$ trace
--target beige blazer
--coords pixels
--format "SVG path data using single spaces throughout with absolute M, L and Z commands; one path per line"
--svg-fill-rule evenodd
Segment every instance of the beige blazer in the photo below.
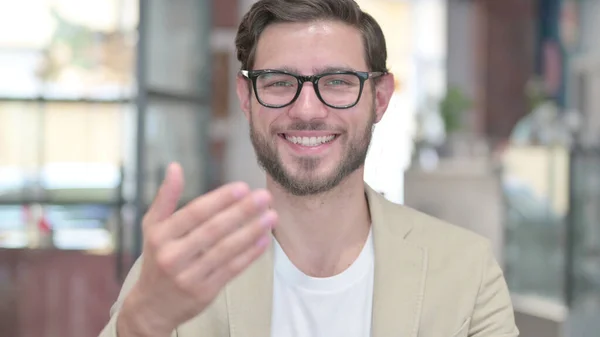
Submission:
M 519 335 L 514 319 L 513 309 L 503 274 L 493 256 L 490 244 L 484 239 L 466 230 L 450 225 L 406 207 L 389 202 L 366 185 L 366 193 L 372 220 L 375 255 L 375 270 L 372 331 L 372 337 L 514 337 Z M 265 337 L 270 335 L 273 269 L 273 253 L 270 249 L 258 260 L 236 279 L 229 283 L 207 310 L 179 327 L 172 334 L 178 337 Z M 140 265 L 138 260 L 127 276 L 119 296 L 111 311 L 111 318 L 101 333 L 100 337 L 116 337 L 115 325 L 121 303 L 138 278 Z

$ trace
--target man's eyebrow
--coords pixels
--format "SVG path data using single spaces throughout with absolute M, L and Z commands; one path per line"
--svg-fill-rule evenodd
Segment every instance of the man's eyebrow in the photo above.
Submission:
M 324 67 L 317 68 L 313 68 L 313 73 L 310 75 L 325 73 L 343 71 L 354 71 L 356 70 L 352 68 L 347 66 L 326 66 Z M 284 71 L 294 74 L 302 75 L 299 69 L 293 67 L 285 66 L 280 66 L 282 67 L 277 67 L 271 68 L 269 69 Z
M 332 72 L 347 71 L 354 71 L 356 70 L 352 68 L 347 66 L 325 66 L 327 67 L 317 68 L 313 68 L 313 71 L 315 74 Z
M 287 66 L 281 66 L 283 67 L 275 68 L 276 69 L 282 70 L 284 71 L 295 74 L 300 74 L 300 73 L 299 69 Z

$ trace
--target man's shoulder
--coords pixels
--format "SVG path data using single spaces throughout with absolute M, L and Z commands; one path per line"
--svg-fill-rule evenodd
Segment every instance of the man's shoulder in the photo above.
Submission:
M 395 204 L 387 208 L 386 222 L 391 231 L 396 231 L 393 227 L 402 228 L 403 235 L 402 240 L 409 245 L 419 249 L 426 254 L 429 273 L 435 275 L 434 279 L 449 281 L 460 275 L 481 275 L 490 262 L 496 260 L 490 240 L 482 235 L 409 207 L 402 205 Z M 476 286 L 476 282 L 471 285 Z
M 470 230 L 402 204 L 394 203 L 390 201 L 366 184 L 366 188 L 372 220 L 379 223 L 384 230 L 399 235 L 405 240 L 415 245 L 435 251 L 467 250 L 471 252 L 478 249 L 489 249 L 490 243 L 489 239 Z
M 470 230 L 415 209 L 404 205 L 390 203 L 388 210 L 393 210 L 390 215 L 391 217 L 388 221 L 390 226 L 408 226 L 409 230 L 406 236 L 406 240 L 414 244 L 437 252 L 442 251 L 446 253 L 453 251 L 472 252 L 475 250 L 490 250 L 490 240 L 483 236 Z

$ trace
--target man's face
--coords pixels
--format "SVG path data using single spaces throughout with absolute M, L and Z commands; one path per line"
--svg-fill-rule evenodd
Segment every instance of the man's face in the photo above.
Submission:
M 249 81 L 239 76 L 237 82 L 237 89 L 241 104 L 250 124 L 250 135 L 259 163 L 273 180 L 294 195 L 309 195 L 325 192 L 336 186 L 349 175 L 363 166 L 371 138 L 373 125 L 381 119 L 393 91 L 393 79 L 390 75 L 383 77 L 374 92 L 375 83 L 372 79 L 366 80 L 359 103 L 350 109 L 335 109 L 327 106 L 320 101 L 315 93 L 312 83 L 306 82 L 294 103 L 283 108 L 266 108 L 258 102 Z M 278 70 L 284 69 L 299 75 L 316 75 L 328 69 L 349 69 L 357 71 L 369 71 L 365 58 L 361 33 L 356 29 L 343 23 L 328 21 L 320 21 L 308 23 L 281 23 L 269 25 L 262 34 L 257 45 L 253 70 L 271 69 Z

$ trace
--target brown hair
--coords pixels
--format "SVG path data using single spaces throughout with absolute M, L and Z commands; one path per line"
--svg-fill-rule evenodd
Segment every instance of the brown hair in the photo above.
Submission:
M 266 27 L 272 23 L 291 22 L 308 22 L 320 20 L 334 20 L 343 22 L 360 30 L 362 34 L 365 51 L 365 57 L 370 71 L 387 71 L 386 65 L 387 53 L 385 39 L 381 28 L 372 16 L 362 11 L 354 0 L 258 0 L 244 16 L 238 29 L 235 43 L 237 52 L 237 57 L 241 64 L 242 69 L 251 70 L 254 65 L 254 61 L 258 39 Z

